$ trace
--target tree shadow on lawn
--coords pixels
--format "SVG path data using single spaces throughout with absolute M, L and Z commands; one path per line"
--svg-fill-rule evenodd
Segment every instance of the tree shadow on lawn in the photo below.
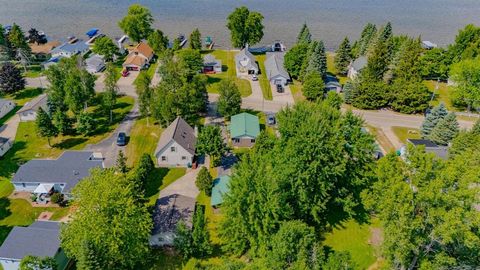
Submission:
M 164 178 L 168 174 L 169 170 L 168 168 L 154 168 L 150 174 L 148 176 L 146 186 L 146 197 L 150 197 L 156 195 L 160 191 L 160 187 L 162 186 Z
M 211 75 L 207 75 L 207 84 L 213 84 L 218 83 L 222 81 L 222 78 L 216 77 Z
M 329 232 L 335 228 L 337 229 L 341 229 L 345 228 L 344 223 L 351 219 L 355 220 L 355 221 L 361 225 L 364 224 L 370 224 L 370 213 L 361 205 L 356 207 L 353 211 L 356 214 L 353 216 L 348 215 L 342 208 L 338 206 L 330 207 L 331 211 L 329 213 L 326 217 L 328 225 L 326 231 Z
M 15 94 L 14 97 L 17 100 L 29 98 L 33 98 L 43 93 L 43 89 L 41 88 L 27 88 Z
M 68 138 L 59 143 L 56 143 L 53 147 L 61 149 L 69 149 L 88 141 L 88 139 L 86 138 Z
M 26 148 L 26 142 L 22 141 L 15 141 L 11 149 L 2 157 L 0 157 L 0 177 L 11 178 L 12 174 L 16 172 L 19 166 L 19 165 L 23 164 L 26 160 L 23 159 L 16 156 L 16 152 L 22 150 Z

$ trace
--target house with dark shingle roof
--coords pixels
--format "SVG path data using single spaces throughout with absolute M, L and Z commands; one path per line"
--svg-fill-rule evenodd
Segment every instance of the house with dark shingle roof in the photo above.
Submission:
M 266 75 L 268 79 L 272 84 L 285 86 L 291 79 L 288 73 L 284 67 L 284 52 L 267 52 L 265 63 L 264 61 Z
M 41 258 L 48 257 L 54 258 L 58 265 L 58 269 L 62 270 L 65 269 L 69 261 L 60 246 L 60 223 L 51 221 L 37 221 L 27 227 L 22 227 L 18 226 L 14 227 L 0 247 L 0 264 L 7 270 L 19 269 L 21 260 L 25 257 L 29 255 L 41 257 Z
M 230 130 L 230 135 L 233 146 L 238 147 L 250 147 L 254 145 L 256 138 L 260 133 L 260 129 L 259 120 L 257 116 L 251 114 L 245 113 L 241 113 L 231 117 Z
M 74 186 L 83 179 L 90 175 L 90 170 L 97 168 L 104 168 L 103 159 L 100 154 L 89 151 L 65 151 L 59 158 L 54 160 L 48 159 L 33 159 L 20 166 L 18 170 L 14 175 L 12 182 L 16 191 L 24 191 L 34 193 L 44 202 L 48 201 L 48 194 L 56 191 L 68 196 L 71 192 Z
M 440 146 L 435 143 L 432 141 L 425 139 L 407 139 L 407 143 L 412 145 L 415 147 L 424 147 L 426 153 L 431 153 L 435 154 L 436 157 L 446 160 L 448 157 L 448 146 Z M 404 146 L 400 149 L 401 156 L 404 157 L 407 155 L 407 148 L 408 147 Z
M 163 132 L 156 149 L 155 154 L 159 166 L 168 167 L 187 167 L 192 165 L 195 154 L 195 147 L 197 138 L 195 130 L 183 119 L 181 117 L 177 117 Z
M 153 228 L 150 239 L 150 245 L 155 246 L 173 246 L 176 231 L 178 223 L 183 221 L 187 228 L 192 229 L 193 216 L 196 204 L 196 199 L 178 194 L 173 194 L 161 198 L 157 200 L 154 208 L 153 219 Z

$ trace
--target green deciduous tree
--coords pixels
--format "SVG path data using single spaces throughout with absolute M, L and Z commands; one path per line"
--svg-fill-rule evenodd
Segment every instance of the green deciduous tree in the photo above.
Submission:
M 347 74 L 349 65 L 352 60 L 352 53 L 349 39 L 346 36 L 336 52 L 335 58 L 334 60 L 335 68 L 337 72 L 344 75 Z
M 14 23 L 8 35 L 9 44 L 16 50 L 24 50 L 22 51 L 30 52 L 30 48 L 25 37 L 25 35 L 21 27 Z
M 199 172 L 196 179 L 195 183 L 197 187 L 200 191 L 204 191 L 207 196 L 211 196 L 211 191 L 213 183 L 213 179 L 208 170 L 206 167 L 202 167 Z
M 149 118 L 152 114 L 153 100 L 154 91 L 150 85 L 151 83 L 151 79 L 147 72 L 141 72 L 137 78 L 135 88 L 136 86 L 136 92 L 138 96 L 139 108 L 140 112 L 142 116 L 147 118 L 147 127 L 149 124 Z
M 309 44 L 311 41 L 311 34 L 308 27 L 306 23 L 304 23 L 297 37 L 297 44 Z
M 178 58 L 178 64 L 180 69 L 186 78 L 189 80 L 201 70 L 203 66 L 203 59 L 199 51 L 200 50 L 188 49 L 184 49 L 177 52 L 176 55 Z
M 323 97 L 325 90 L 325 85 L 319 72 L 317 71 L 313 71 L 308 73 L 307 73 L 305 77 L 304 76 L 303 89 L 303 95 L 309 100 L 315 100 Z
M 444 80 L 448 78 L 448 73 L 451 62 L 446 50 L 442 48 L 434 48 L 424 52 L 420 59 L 421 73 L 422 77 L 427 78 L 431 78 L 440 79 Z
M 472 58 L 480 54 L 480 49 L 479 45 L 480 37 L 480 28 L 472 24 L 468 24 L 462 29 L 458 33 L 453 44 L 449 46 L 448 50 L 453 63 Z
M 158 29 L 154 31 L 149 35 L 147 40 L 149 45 L 157 55 L 161 53 L 167 49 L 169 40 L 168 41 L 168 37 L 160 30 Z
M 285 68 L 294 79 L 299 79 L 301 75 L 302 67 L 302 66 L 305 61 L 307 54 L 308 46 L 309 48 L 308 44 L 302 43 L 300 44 L 294 45 L 291 49 L 286 52 L 284 59 L 284 66 Z
M 149 251 L 148 242 L 152 226 L 151 217 L 145 205 L 138 203 L 134 198 L 135 190 L 126 177 L 122 174 L 117 174 L 111 169 L 100 170 L 95 168 L 88 178 L 78 183 L 72 192 L 75 199 L 76 210 L 71 221 L 63 226 L 61 232 L 61 246 L 69 257 L 77 260 L 80 269 L 91 269 L 86 267 L 91 264 L 88 260 L 94 257 L 96 265 L 101 266 L 97 269 L 134 269 L 144 262 L 145 258 Z
M 365 202 L 376 214 L 380 218 L 384 232 L 383 250 L 383 256 L 387 261 L 387 267 L 393 269 L 449 269 L 474 267 L 480 263 L 478 255 L 480 240 L 479 226 L 480 222 L 480 217 L 474 205 L 479 203 L 478 194 L 478 186 L 480 158 L 471 152 L 467 152 L 454 158 L 444 164 L 442 160 L 435 158 L 433 154 L 424 154 L 423 149 L 410 146 L 408 150 L 407 160 L 404 161 L 392 154 L 380 160 L 376 174 L 378 178 Z
M 454 88 L 454 103 L 461 105 L 467 105 L 476 108 L 480 107 L 480 58 L 475 59 L 467 59 L 452 65 L 451 68 L 450 75 L 451 79 L 455 82 L 456 86 Z
M 453 138 L 455 138 L 459 131 L 459 125 L 455 115 L 453 112 L 448 114 L 445 118 L 441 119 L 437 124 L 432 130 L 431 134 L 429 135 L 429 139 L 439 145 L 447 145 L 451 142 Z
M 347 81 L 343 87 L 344 99 L 345 103 L 348 104 L 352 104 L 354 98 L 355 92 L 354 94 L 355 87 L 352 81 Z
M 227 149 L 223 139 L 221 129 L 217 126 L 210 125 L 202 128 L 198 137 L 196 145 L 196 150 L 198 154 L 206 154 L 210 156 L 213 167 L 214 166 L 218 165 L 221 158 L 225 153 Z
M 391 107 L 396 111 L 409 114 L 415 113 L 419 113 L 423 112 L 428 108 L 431 94 L 427 87 L 420 81 L 408 80 L 400 79 L 396 79 L 394 83 L 390 86 L 392 94 L 391 95 Z
M 150 154 L 144 153 L 141 157 L 139 162 L 133 171 L 133 173 L 131 176 L 131 180 L 133 181 L 134 189 L 136 190 L 135 194 L 141 199 L 143 198 L 146 192 L 147 183 L 148 177 L 152 172 L 155 167 L 155 165 Z
M 263 19 L 263 15 L 257 12 L 250 11 L 247 7 L 243 6 L 235 9 L 227 18 L 227 27 L 231 33 L 231 42 L 233 46 L 238 48 L 242 48 L 248 44 L 253 45 L 259 42 L 262 38 L 264 33 L 263 32 L 264 27 L 262 23 Z
M 219 113 L 227 118 L 240 112 L 242 100 L 241 99 L 241 94 L 239 90 L 234 81 L 230 80 L 222 80 L 218 87 L 220 95 L 219 99 L 217 104 Z
M 25 88 L 26 82 L 20 70 L 15 65 L 10 62 L 6 62 L 1 66 L 0 71 L 0 91 L 4 94 L 10 94 L 15 93 Z
M 352 261 L 350 254 L 347 252 L 334 252 L 330 254 L 328 258 L 325 262 L 322 267 L 322 269 L 327 270 L 351 270 L 356 269 L 356 265 Z
M 118 153 L 116 161 L 116 170 L 121 173 L 125 174 L 128 170 L 126 163 L 127 158 L 125 156 L 122 150 L 119 150 Z
M 70 119 L 65 111 L 58 109 L 56 109 L 53 114 L 53 122 L 58 131 L 63 135 L 67 135 L 71 133 L 72 131 L 72 119 Z
M 102 96 L 102 104 L 105 110 L 109 113 L 110 123 L 113 121 L 113 110 L 116 104 L 118 90 L 116 73 L 117 73 L 116 69 L 112 63 L 108 63 L 106 66 L 106 69 L 104 73 L 104 86 L 105 84 L 104 92 Z
M 180 252 L 183 256 L 184 259 L 190 258 L 193 254 L 192 234 L 191 230 L 186 225 L 183 221 L 181 221 L 177 224 L 176 233 L 175 231 L 174 245 L 175 249 Z
M 143 39 L 147 39 L 153 30 L 151 26 L 153 22 L 153 17 L 149 9 L 145 7 L 138 4 L 134 4 L 129 7 L 127 15 L 118 23 L 119 27 L 135 42 L 139 42 Z
M 202 258 L 206 256 L 211 254 L 212 248 L 210 242 L 210 237 L 206 222 L 205 213 L 205 207 L 201 205 L 197 205 L 193 220 L 192 243 L 194 251 L 194 257 L 198 258 Z
M 440 103 L 438 106 L 434 107 L 431 111 L 425 118 L 422 124 L 421 129 L 421 134 L 423 138 L 427 138 L 438 123 L 441 120 L 447 116 L 448 112 L 444 104 Z
M 52 270 L 57 269 L 58 265 L 54 258 L 50 257 L 46 257 L 42 258 L 36 256 L 29 255 L 25 257 L 20 261 L 20 265 L 19 269 L 22 270 Z
M 92 48 L 92 51 L 97 54 L 104 56 L 105 60 L 108 61 L 112 61 L 114 56 L 119 52 L 119 50 L 117 46 L 109 37 L 105 36 L 102 37 L 98 38 L 97 38 Z
M 54 125 L 50 116 L 41 108 L 39 108 L 36 118 L 36 124 L 37 132 L 40 137 L 46 137 L 48 141 L 49 146 L 51 146 L 50 139 L 52 137 L 56 137 L 58 134 L 58 130 L 55 125 Z
M 200 50 L 202 49 L 201 34 L 198 28 L 195 28 L 193 32 L 191 33 L 190 38 L 189 44 L 191 49 Z
M 81 112 L 83 113 L 80 113 L 77 119 L 77 131 L 86 136 L 92 135 L 91 134 L 95 131 L 96 127 L 96 121 L 92 116 L 91 114 L 86 112 Z
M 337 92 L 333 91 L 329 91 L 326 96 L 325 99 L 325 103 L 334 108 L 339 109 L 340 109 L 343 102 L 343 100 L 342 98 Z

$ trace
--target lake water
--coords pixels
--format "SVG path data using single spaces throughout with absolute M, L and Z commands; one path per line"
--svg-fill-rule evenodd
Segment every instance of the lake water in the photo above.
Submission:
M 6 26 L 15 22 L 27 30 L 32 26 L 44 31 L 51 37 L 62 39 L 70 35 L 83 36 L 86 31 L 93 27 L 100 28 L 105 33 L 112 36 L 120 36 L 121 32 L 117 25 L 117 21 L 124 16 L 130 3 L 137 2 L 150 8 L 155 18 L 155 25 L 171 37 L 175 37 L 179 33 L 189 34 L 193 28 L 198 27 L 204 36 L 212 36 L 218 45 L 229 47 L 229 33 L 225 26 L 225 19 L 235 7 L 243 5 L 260 12 L 264 15 L 265 35 L 261 43 L 266 44 L 277 39 L 283 40 L 288 45 L 293 43 L 303 22 L 307 22 L 314 37 L 325 41 L 327 48 L 331 49 L 338 45 L 345 36 L 356 39 L 366 22 L 381 24 L 391 21 L 395 32 L 418 36 L 442 45 L 452 42 L 459 28 L 469 23 L 480 24 L 480 0 L 300 0 L 140 0 L 136 1 L 118 0 L 0 0 L 0 23 Z

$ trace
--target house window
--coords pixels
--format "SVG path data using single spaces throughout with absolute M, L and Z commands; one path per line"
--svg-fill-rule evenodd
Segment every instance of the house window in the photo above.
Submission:
M 166 156 L 161 156 L 161 161 L 166 161 L 167 160 Z
M 182 156 L 182 160 L 186 160 L 188 158 L 186 156 Z
M 171 152 L 175 152 L 175 147 L 171 147 Z
M 21 184 L 23 185 L 21 186 L 26 187 L 26 184 L 24 183 Z
M 241 140 L 237 138 L 233 138 L 232 141 L 235 143 L 239 143 L 240 141 Z
M 251 143 L 255 143 L 255 139 L 251 139 Z

